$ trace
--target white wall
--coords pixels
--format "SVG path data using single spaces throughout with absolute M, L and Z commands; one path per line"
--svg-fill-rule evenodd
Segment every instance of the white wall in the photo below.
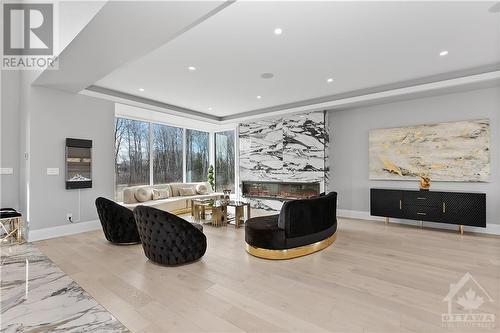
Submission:
M 114 179 L 114 103 L 84 96 L 71 94 L 55 90 L 31 86 L 28 98 L 30 119 L 30 230 L 40 229 L 68 224 L 66 217 L 67 213 L 73 213 L 73 220 L 87 221 L 96 220 L 97 216 L 94 202 L 97 197 L 102 196 L 113 199 Z M 80 190 L 80 199 L 78 190 L 65 190 L 65 141 L 67 137 L 72 138 L 89 139 L 93 141 L 92 162 L 92 168 L 93 188 Z M 47 176 L 46 171 L 49 168 L 59 168 L 60 172 L 59 176 Z
M 21 73 L 13 71 L 2 77 L 2 98 L 2 167 L 15 167 L 15 176 L 2 176 L 2 206 L 13 206 L 20 209 L 28 223 L 30 231 L 37 231 L 45 237 L 51 237 L 51 228 L 56 227 L 57 233 L 71 233 L 71 230 L 82 230 L 97 226 L 94 222 L 89 224 L 85 222 L 98 220 L 94 202 L 98 196 L 112 198 L 114 189 L 114 103 L 91 97 L 63 92 L 55 90 L 30 85 L 38 73 L 31 71 Z M 79 190 L 65 190 L 65 141 L 66 137 L 89 139 L 93 140 L 93 164 L 92 168 L 93 188 Z M 58 176 L 50 176 L 46 174 L 47 168 L 59 168 L 60 172 Z M 74 221 L 80 221 L 72 225 L 66 220 L 66 213 L 72 213 Z M 28 159 L 23 159 L 26 151 Z
M 369 188 L 374 187 L 405 188 L 414 189 L 418 188 L 417 181 L 370 181 L 368 173 L 368 133 L 370 129 L 414 125 L 418 124 L 490 118 L 491 122 L 491 182 L 484 183 L 433 182 L 431 188 L 437 190 L 449 190 L 483 192 L 487 194 L 487 224 L 500 224 L 500 191 L 499 158 L 500 136 L 499 132 L 500 124 L 500 88 L 490 88 L 471 91 L 385 104 L 367 107 L 335 111 L 330 111 L 329 117 L 330 133 L 330 169 L 331 175 L 330 188 L 339 193 L 339 209 L 365 212 L 369 211 Z
M 16 209 L 20 209 L 20 194 L 19 190 L 20 176 L 20 135 L 19 94 L 20 77 L 20 71 L 1 71 L 1 84 L 2 88 L 0 120 L 0 168 L 13 168 L 13 175 L 0 175 L 0 207 L 10 207 Z

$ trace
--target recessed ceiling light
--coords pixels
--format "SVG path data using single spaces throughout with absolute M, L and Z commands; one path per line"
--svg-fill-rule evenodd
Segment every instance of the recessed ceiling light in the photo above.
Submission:
M 446 50 L 444 50 L 439 53 L 440 56 L 444 56 L 448 55 L 448 51 Z
M 333 82 L 333 78 L 329 78 L 325 81 L 327 81 L 327 83 L 332 83 Z
M 146 90 L 144 88 L 140 88 L 138 89 L 140 92 L 144 92 Z
M 281 28 L 275 28 L 274 30 L 274 34 L 277 35 L 281 35 L 283 31 L 282 30 Z
M 261 99 L 263 97 L 261 95 L 257 95 L 256 97 L 257 99 Z
M 262 73 L 261 76 L 261 78 L 266 79 L 270 79 L 274 77 L 274 74 L 272 73 Z
M 193 66 L 189 66 L 188 69 L 188 70 L 193 71 L 197 70 L 195 69 L 197 68 Z
M 212 107 L 208 107 L 208 110 L 211 111 L 214 109 Z

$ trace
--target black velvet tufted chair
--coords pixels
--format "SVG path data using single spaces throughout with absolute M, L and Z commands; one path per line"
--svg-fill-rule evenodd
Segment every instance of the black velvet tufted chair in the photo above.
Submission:
M 337 223 L 336 213 L 337 193 L 332 192 L 310 199 L 292 200 L 284 202 L 279 215 L 256 217 L 249 219 L 245 224 L 245 239 L 247 252 L 255 256 L 268 259 L 289 259 L 319 251 L 333 243 L 336 237 Z
M 140 239 L 139 235 L 133 214 L 131 210 L 105 198 L 98 197 L 95 202 L 98 214 L 106 239 L 111 242 L 119 244 L 130 243 L 139 243 Z
M 147 258 L 154 262 L 164 265 L 179 265 L 195 261 L 202 257 L 206 251 L 207 243 L 206 236 L 203 234 L 201 225 L 194 225 L 175 215 L 155 208 L 144 206 L 138 206 L 133 210 L 144 251 Z

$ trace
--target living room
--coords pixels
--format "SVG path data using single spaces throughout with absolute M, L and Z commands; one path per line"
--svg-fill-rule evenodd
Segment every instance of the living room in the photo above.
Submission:
M 1 331 L 203 332 L 207 331 L 460 332 L 497 331 L 500 312 L 500 148 L 500 3 L 467 1 L 432 2 L 176 1 L 80 1 L 2 2 L 4 48 L 1 75 L 1 123 L 0 198 L 1 226 Z M 13 32 L 24 23 L 28 24 L 24 35 Z

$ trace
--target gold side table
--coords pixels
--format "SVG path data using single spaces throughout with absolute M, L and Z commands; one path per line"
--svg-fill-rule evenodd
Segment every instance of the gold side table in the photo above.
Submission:
M 246 220 L 247 220 L 252 217 L 251 216 L 251 208 L 249 203 L 248 202 L 238 201 L 228 201 L 227 206 L 235 207 L 235 228 L 239 228 L 241 224 L 244 224 L 245 218 L 244 209 L 246 206 Z
M 212 207 L 212 211 L 211 224 L 216 227 L 225 226 L 227 225 L 227 219 L 228 221 L 227 214 L 227 205 L 222 204 L 218 203 L 214 203 Z
M 16 243 L 18 244 L 23 243 L 22 232 L 22 215 L 16 211 L 12 210 L 2 209 L 0 212 L 0 226 L 4 236 L 1 236 L 0 241 L 1 244 L 6 243 Z

